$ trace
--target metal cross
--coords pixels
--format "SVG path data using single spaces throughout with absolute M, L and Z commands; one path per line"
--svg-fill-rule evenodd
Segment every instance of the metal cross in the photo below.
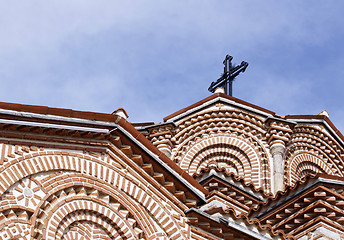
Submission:
M 226 94 L 232 96 L 232 84 L 236 76 L 238 76 L 240 73 L 245 71 L 248 65 L 248 63 L 244 61 L 242 61 L 240 65 L 236 66 L 233 66 L 231 62 L 233 58 L 232 56 L 228 55 L 226 55 L 224 62 L 223 60 L 224 68 L 224 72 L 220 78 L 216 81 L 211 83 L 210 87 L 207 89 L 211 92 L 215 92 L 216 88 L 221 87 L 225 88 L 224 89 Z

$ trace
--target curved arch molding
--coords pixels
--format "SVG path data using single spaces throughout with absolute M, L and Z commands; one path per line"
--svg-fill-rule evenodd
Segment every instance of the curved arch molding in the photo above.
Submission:
M 180 162 L 180 167 L 191 175 L 198 173 L 204 168 L 207 167 L 208 162 L 214 161 L 219 162 L 224 161 L 231 162 L 237 170 L 239 176 L 243 176 L 248 182 L 252 182 L 256 188 L 261 186 L 261 164 L 257 153 L 250 144 L 238 138 L 227 136 L 211 136 L 197 143 L 190 148 Z
M 308 173 L 325 173 L 331 175 L 336 175 L 336 174 L 333 170 L 325 161 L 314 155 L 309 153 L 299 153 L 293 157 L 293 158 L 290 162 L 289 166 L 287 168 L 287 173 L 289 177 L 289 184 L 291 185 L 295 184 L 295 182 L 299 180 Z
M 86 238 L 98 233 L 106 239 L 154 239 L 175 237 L 187 240 L 184 213 L 170 201 L 143 179 L 139 174 L 127 167 L 123 167 L 118 159 L 113 155 L 105 154 L 101 155 L 51 150 L 15 146 L 2 144 L 2 149 L 4 160 L 4 164 L 0 166 L 0 192 L 1 196 L 0 207 L 0 239 L 79 239 L 78 230 L 86 226 L 92 226 L 93 231 L 84 232 Z
M 214 147 L 208 146 L 209 149 L 203 149 L 202 154 L 206 154 L 202 160 L 213 158 L 216 162 L 221 161 L 228 164 L 228 171 L 246 178 L 247 182 L 252 182 L 255 187 L 264 189 L 266 191 L 270 191 L 271 181 L 269 146 L 265 139 L 267 131 L 264 120 L 252 114 L 233 109 L 222 108 L 220 107 L 216 109 L 212 108 L 193 115 L 189 116 L 177 123 L 177 128 L 174 136 L 171 141 L 175 145 L 172 149 L 172 160 L 178 164 L 183 169 L 189 171 L 190 175 L 207 165 L 206 161 L 200 160 L 201 154 L 197 156 L 191 151 L 200 151 L 194 147 L 199 143 L 211 138 L 215 140 L 218 137 L 224 137 L 218 143 L 214 143 Z M 210 148 L 216 151 L 211 154 Z M 233 138 L 233 142 L 226 141 Z M 239 142 L 234 142 L 235 138 Z M 239 146 L 241 142 L 245 144 Z M 189 163 L 195 161 L 196 164 Z M 200 166 L 196 165 L 200 162 Z

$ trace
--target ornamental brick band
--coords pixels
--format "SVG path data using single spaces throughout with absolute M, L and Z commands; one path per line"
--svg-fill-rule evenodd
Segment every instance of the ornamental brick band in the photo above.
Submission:
M 180 162 L 180 167 L 191 175 L 199 173 L 202 169 L 207 167 L 210 161 L 215 161 L 223 164 L 223 166 L 228 166 L 228 163 L 233 163 L 234 165 L 236 175 L 241 176 L 245 176 L 246 182 L 252 182 L 258 189 L 261 185 L 260 163 L 258 160 L 258 156 L 252 146 L 241 140 L 233 137 L 221 136 L 214 136 L 207 138 L 193 146 L 186 154 Z M 228 157 L 226 162 L 227 155 Z
M 127 115 L 123 109 L 112 114 L 94 113 L 27 105 L 0 103 L 0 239 L 62 239 L 140 239 L 226 239 L 308 239 L 313 236 L 320 238 L 327 235 L 336 238 L 344 238 L 344 198 L 343 194 L 344 178 L 344 138 L 325 115 L 313 115 L 281 116 L 265 109 L 221 93 L 215 94 L 179 111 L 164 119 L 164 123 L 142 123 L 132 124 L 126 120 Z
M 134 239 L 138 236 L 148 236 L 160 232 L 163 236 L 184 235 L 180 226 L 172 216 L 172 212 L 183 215 L 178 208 L 172 207 L 173 203 L 169 201 L 147 183 L 141 178 L 137 179 L 126 170 L 120 167 L 116 161 L 108 157 L 104 160 L 87 155 L 68 152 L 51 151 L 47 150 L 25 155 L 10 160 L 8 167 L 3 166 L 0 173 L 2 177 L 1 188 L 6 189 L 28 176 L 35 177 L 47 173 L 47 177 L 40 180 L 42 187 L 46 193 L 45 197 L 38 199 L 35 206 L 28 205 L 32 212 L 34 221 L 36 225 L 35 230 L 31 236 L 36 237 L 47 234 L 48 239 L 58 239 L 63 237 L 61 227 L 62 222 L 66 230 L 66 218 L 80 217 L 86 210 L 97 215 L 100 220 L 93 220 L 100 225 L 110 220 L 117 224 L 104 229 L 110 232 L 117 232 L 112 229 L 117 229 L 122 232 L 126 239 Z M 25 198 L 29 199 L 33 193 L 30 189 L 24 188 L 23 192 Z M 92 197 L 94 190 L 103 196 L 102 200 Z M 110 195 L 115 202 L 108 207 Z M 131 228 L 137 221 L 139 229 Z M 119 202 L 123 209 L 116 213 L 116 209 L 120 209 Z M 130 214 L 133 218 L 122 219 Z M 48 209 L 46 204 L 47 200 L 50 203 Z M 2 224 L 7 226 L 10 220 Z M 6 234 L 0 231 L 0 236 Z M 64 171 L 69 174 L 63 175 Z M 169 211 L 167 205 L 171 206 Z M 125 217 L 123 212 L 127 212 Z M 18 196 L 17 201 L 21 200 Z M 89 190 L 81 190 L 85 188 Z

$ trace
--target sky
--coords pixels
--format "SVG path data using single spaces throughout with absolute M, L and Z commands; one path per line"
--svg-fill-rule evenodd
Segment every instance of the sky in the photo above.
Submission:
M 344 82 L 344 0 L 312 1 L 305 0 L 295 1 L 262 0 L 258 1 L 193 0 L 87 1 L 41 0 L 16 2 L 0 0 L 0 101 L 109 113 L 121 107 L 127 110 L 130 122 L 162 122 L 164 117 L 211 95 L 207 90 L 211 82 L 219 78 L 223 70 L 222 62 L 226 54 L 233 56 L 233 63 L 249 62 L 249 67 L 233 82 L 233 96 L 275 112 L 280 115 L 297 114 L 317 114 L 326 109 L 334 125 L 344 134 L 344 109 L 343 102 Z

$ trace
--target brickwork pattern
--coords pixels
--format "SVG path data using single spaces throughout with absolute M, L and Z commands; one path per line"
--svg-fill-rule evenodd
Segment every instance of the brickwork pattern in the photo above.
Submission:
M 122 160 L 110 151 L 106 154 L 91 154 L 73 151 L 63 151 L 24 146 L 2 144 L 1 150 L 2 154 L 0 170 L 0 239 L 13 239 L 17 236 L 21 239 L 82 239 L 87 236 L 91 239 L 157 239 L 161 238 L 184 239 L 187 229 L 182 211 L 151 185 L 141 176 L 127 167 Z M 91 226 L 92 232 L 85 232 L 85 226 Z
M 327 133 L 317 126 L 297 125 L 293 132 L 292 138 L 286 152 L 284 165 L 285 167 L 284 175 L 286 185 L 294 185 L 296 181 L 300 179 L 307 174 L 322 173 L 338 176 L 343 176 L 344 162 L 344 148 L 338 144 L 336 140 Z
M 280 234 L 285 239 L 299 239 L 302 237 L 309 236 L 301 239 L 312 239 L 317 235 L 312 233 L 321 227 L 328 228 L 330 232 L 338 234 L 339 239 L 344 238 L 344 213 L 343 178 L 339 178 L 323 174 L 319 175 L 332 181 L 325 183 L 313 179 L 308 176 L 306 182 L 299 182 L 293 187 L 288 189 L 286 192 L 279 194 L 274 198 L 269 198 L 264 209 L 269 208 L 267 211 L 263 211 L 263 215 L 258 217 L 260 226 L 271 228 L 275 234 Z M 283 202 L 283 205 L 279 207 L 271 207 L 272 205 Z
M 233 172 L 245 178 L 248 182 L 252 182 L 257 189 L 261 187 L 269 192 L 270 180 L 270 167 L 268 149 L 269 148 L 265 137 L 267 130 L 262 120 L 252 114 L 232 109 L 225 109 L 219 106 L 218 110 L 210 109 L 195 114 L 185 118 L 178 122 L 174 137 L 171 139 L 174 144 L 172 157 L 173 161 L 177 162 L 182 169 L 186 170 L 191 174 L 197 173 L 208 164 L 211 159 L 224 162 L 231 168 Z
M 245 176 L 245 179 L 248 183 L 251 182 L 256 186 L 260 187 L 260 179 L 261 175 L 260 171 L 261 169 L 257 154 L 252 147 L 242 140 L 236 138 L 218 135 L 210 137 L 194 145 L 186 154 L 180 162 L 180 167 L 191 175 L 197 174 L 208 166 L 211 161 L 216 161 L 218 165 L 223 165 L 226 169 L 230 170 L 230 166 L 233 166 L 236 175 L 241 176 Z
M 274 143 L 281 143 L 286 147 L 286 151 L 283 155 L 284 181 L 285 186 L 292 185 L 307 174 L 324 173 L 343 177 L 344 163 L 344 147 L 320 124 L 298 124 L 280 119 L 264 119 L 243 110 L 230 109 L 223 104 L 216 105 L 194 113 L 177 121 L 174 131 L 169 128 L 169 140 L 172 145 L 172 154 L 171 159 L 191 175 L 198 174 L 212 162 L 218 162 L 217 166 L 224 166 L 228 171 L 245 178 L 248 183 L 253 183 L 256 188 L 262 187 L 266 192 L 271 192 L 271 157 L 269 150 Z M 150 138 L 154 141 L 163 140 L 160 133 L 160 138 Z

